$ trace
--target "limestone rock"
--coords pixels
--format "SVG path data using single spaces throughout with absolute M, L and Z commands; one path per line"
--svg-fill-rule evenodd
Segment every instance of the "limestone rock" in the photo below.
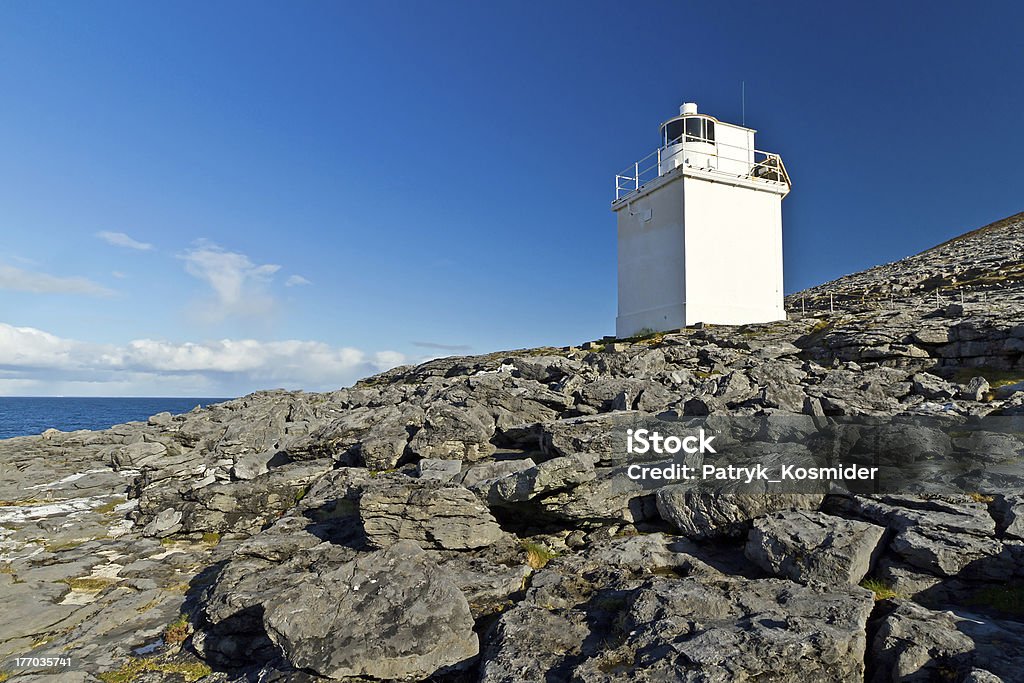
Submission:
M 386 680 L 417 680 L 467 664 L 478 652 L 479 646 L 468 604 L 449 573 L 435 565 L 416 544 L 402 540 L 387 549 L 368 554 L 323 575 L 312 577 L 283 591 L 266 603 L 264 622 L 268 634 L 293 665 L 332 679 L 363 676 Z
M 480 408 L 463 408 L 441 405 L 427 412 L 423 426 L 408 443 L 409 450 L 422 458 L 459 459 L 471 461 L 479 460 L 495 450 L 490 441 L 495 429 L 493 418 Z
M 593 456 L 577 455 L 557 457 L 543 462 L 528 469 L 513 473 L 494 482 L 490 488 L 488 499 L 493 503 L 502 503 L 506 504 L 527 501 L 546 493 L 573 487 L 596 478 Z
M 775 575 L 804 583 L 818 583 L 826 585 L 856 585 L 868 574 L 881 549 L 880 544 L 886 529 L 872 524 L 844 519 L 818 512 L 802 511 L 776 513 L 755 520 L 747 539 L 746 556 L 765 570 Z
M 503 532 L 489 511 L 472 492 L 462 487 L 435 485 L 428 481 L 409 483 L 396 481 L 369 488 L 360 498 L 358 507 L 365 533 L 370 543 L 378 547 L 386 547 L 402 540 L 411 540 L 427 548 L 463 550 L 491 545 L 503 537 Z
M 736 492 L 715 488 L 693 486 L 689 484 L 676 484 L 657 490 L 657 508 L 662 517 L 689 538 L 700 539 L 721 536 L 742 536 L 746 534 L 752 520 L 772 512 L 794 509 L 806 510 L 815 509 L 820 505 L 824 495 L 811 493 L 756 493 Z
M 876 672 L 872 683 L 887 683 L 891 681 L 919 681 L 936 680 L 953 673 L 965 676 L 954 680 L 990 680 L 994 676 L 1005 681 L 1018 680 L 1024 664 L 1024 624 L 981 618 L 974 614 L 930 610 L 908 601 L 899 601 L 898 607 L 881 622 L 872 647 L 872 657 Z
M 462 460 L 425 459 L 417 463 L 418 476 L 422 479 L 430 479 L 445 482 L 450 481 L 461 473 Z

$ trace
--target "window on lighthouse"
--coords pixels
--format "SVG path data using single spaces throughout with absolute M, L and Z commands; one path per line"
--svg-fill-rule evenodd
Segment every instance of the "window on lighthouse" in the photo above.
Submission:
M 665 137 L 664 144 L 667 145 L 677 143 L 683 134 L 683 119 L 672 121 L 665 126 Z
M 715 143 L 715 126 L 714 121 L 701 117 L 686 117 L 688 118 L 671 121 L 665 125 L 663 145 L 669 145 L 692 141 L 696 142 Z
M 715 139 L 714 122 L 707 119 L 696 117 L 684 118 L 685 124 L 686 141 L 704 142 L 713 143 Z

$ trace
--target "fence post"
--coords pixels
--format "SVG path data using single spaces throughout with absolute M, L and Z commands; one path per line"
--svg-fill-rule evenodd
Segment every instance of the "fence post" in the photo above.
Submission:
M 830 314 L 835 312 L 834 311 L 834 296 L 831 292 L 830 295 Z
M 802 296 L 801 301 L 801 308 L 802 314 L 806 314 L 805 296 Z

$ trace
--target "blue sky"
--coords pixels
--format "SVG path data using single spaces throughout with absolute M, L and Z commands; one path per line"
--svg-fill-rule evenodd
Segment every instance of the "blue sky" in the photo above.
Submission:
M 746 123 L 758 130 L 758 147 L 782 154 L 795 185 L 784 205 L 786 287 L 789 292 L 909 254 L 1024 208 L 1024 41 L 1024 7 L 1018 3 L 608 3 L 325 2 L 103 3 L 7 2 L 0 11 L 0 395 L 233 395 L 268 387 L 330 389 L 387 366 L 438 355 L 579 342 L 613 333 L 615 310 L 615 224 L 609 208 L 615 172 L 655 149 L 659 124 L 687 100 L 725 121 L 741 118 L 740 81 L 746 81 Z

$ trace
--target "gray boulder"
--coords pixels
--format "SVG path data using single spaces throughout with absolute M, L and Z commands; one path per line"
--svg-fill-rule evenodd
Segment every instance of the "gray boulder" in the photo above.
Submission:
M 596 471 L 597 477 L 570 489 L 552 493 L 537 499 L 542 509 L 547 513 L 561 519 L 569 520 L 584 526 L 604 525 L 624 522 L 635 523 L 657 518 L 658 513 L 655 504 L 653 492 L 645 489 L 642 483 L 629 477 L 624 468 L 608 469 L 603 468 Z
M 881 623 L 872 644 L 872 659 L 876 672 L 871 683 L 912 682 L 924 683 L 937 680 L 1018 681 L 1024 666 L 1024 625 L 1017 622 L 995 620 L 974 614 L 930 610 L 909 601 L 898 601 L 898 606 Z
M 504 534 L 486 506 L 469 490 L 458 486 L 445 486 L 435 482 L 416 480 L 410 483 L 399 481 L 382 483 L 365 491 L 359 501 L 359 513 L 367 539 L 374 546 L 385 547 L 403 540 L 411 540 L 427 548 L 462 550 L 485 547 L 499 541 Z
M 182 528 L 181 521 L 182 517 L 182 513 L 178 510 L 171 508 L 165 508 L 155 515 L 152 519 L 143 529 L 143 535 L 154 537 L 164 537 L 172 535 Z
M 748 536 L 745 553 L 748 558 L 770 573 L 806 584 L 817 583 L 828 585 L 856 585 L 868 574 L 881 549 L 880 544 L 885 532 L 884 528 L 870 523 L 848 520 L 814 511 L 791 511 L 777 513 L 755 520 Z
M 492 416 L 480 406 L 462 407 L 440 404 L 427 411 L 423 426 L 408 442 L 409 451 L 423 458 L 458 459 L 474 461 L 484 458 L 495 450 L 490 440 L 494 433 L 495 425 Z
M 656 498 L 657 508 L 662 518 L 690 538 L 701 539 L 719 536 L 742 536 L 747 533 L 751 520 L 775 511 L 816 509 L 822 503 L 823 495 L 818 493 L 778 493 L 736 492 L 716 488 L 677 484 L 658 489 Z
M 936 376 L 928 373 L 920 373 L 913 376 L 912 381 L 912 386 L 914 393 L 924 396 L 926 399 L 937 400 L 948 400 L 958 395 L 961 391 L 959 387 Z
M 462 460 L 425 459 L 417 463 L 417 468 L 419 479 L 430 479 L 445 482 L 451 481 L 455 477 L 461 473 Z
M 533 468 L 536 463 L 530 457 L 513 459 L 485 461 L 474 465 L 452 480 L 453 482 L 485 495 L 493 482 L 516 472 Z
M 960 398 L 967 400 L 977 401 L 981 401 L 991 388 L 989 383 L 983 376 L 976 376 L 969 380 L 960 391 Z
M 579 652 L 590 633 L 583 614 L 571 611 L 553 610 L 530 604 L 522 604 L 503 614 L 488 636 L 488 645 L 482 656 L 483 661 L 480 672 L 479 683 L 520 683 L 524 681 L 568 681 L 572 671 L 565 658 Z
M 775 579 L 751 581 L 729 578 L 713 582 L 687 578 L 672 582 L 659 581 L 637 592 L 629 602 L 624 620 L 625 644 L 588 663 L 576 676 L 583 681 L 608 681 L 599 673 L 614 661 L 643 662 L 643 674 L 626 675 L 626 680 L 691 682 L 748 680 L 785 682 L 806 681 L 843 683 L 863 679 L 866 642 L 866 623 L 874 603 L 869 591 L 857 587 L 823 591 Z
M 271 460 L 275 457 L 277 451 L 271 450 L 258 453 L 248 453 L 237 456 L 232 469 L 232 474 L 236 479 L 243 480 L 249 480 L 266 473 L 269 471 L 268 466 Z
M 1009 537 L 1024 540 L 1024 496 L 1020 495 L 1014 496 L 1000 496 L 996 501 L 996 508 L 1000 513 L 1002 517 L 1002 526 L 1004 530 L 1004 534 Z
M 651 576 L 636 588 L 621 587 L 597 588 L 581 578 L 535 575 L 535 588 L 548 581 L 555 590 L 532 589 L 526 600 L 504 614 L 488 635 L 479 679 L 485 683 L 551 680 L 591 683 L 684 681 L 690 683 L 745 681 L 840 683 L 863 679 L 867 619 L 874 604 L 870 592 L 857 588 L 824 591 L 775 579 L 754 581 L 722 576 L 681 578 L 670 570 L 670 577 Z
M 927 526 L 921 526 L 901 531 L 891 542 L 892 551 L 908 564 L 938 576 L 956 576 L 962 574 L 967 578 L 994 580 L 1013 576 L 1016 568 L 1016 560 L 1010 553 L 1005 551 L 1003 544 L 994 538 L 985 538 L 967 534 L 950 533 Z
M 268 636 L 279 646 L 293 666 L 333 679 L 362 676 L 386 680 L 418 680 L 467 664 L 480 650 L 468 603 L 448 572 L 437 566 L 416 544 L 402 541 L 384 550 L 364 555 L 325 574 L 308 577 L 278 594 L 265 605 L 264 623 Z
M 576 454 L 569 456 L 557 457 L 525 470 L 519 471 L 497 480 L 490 488 L 488 499 L 491 503 L 513 503 L 527 501 L 546 493 L 574 487 L 585 482 L 595 479 L 594 457 L 584 454 Z

